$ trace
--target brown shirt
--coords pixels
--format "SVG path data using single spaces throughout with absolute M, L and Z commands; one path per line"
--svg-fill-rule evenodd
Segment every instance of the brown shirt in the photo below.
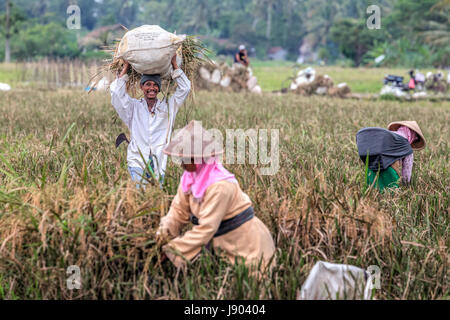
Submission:
M 208 187 L 201 203 L 196 202 L 193 196 L 185 194 L 180 186 L 167 215 L 161 218 L 160 229 L 166 229 L 173 238 L 164 248 L 167 257 L 177 266 L 182 266 L 185 259 L 190 261 L 200 252 L 202 248 L 212 240 L 213 248 L 218 248 L 233 264 L 236 256 L 245 258 L 247 264 L 258 263 L 262 257 L 264 267 L 268 263 L 275 250 L 274 242 L 268 229 L 260 219 L 254 217 L 237 228 L 223 235 L 213 238 L 222 221 L 232 218 L 251 206 L 251 202 L 248 196 L 242 191 L 237 183 L 224 180 L 214 183 Z M 199 225 L 194 225 L 192 229 L 180 236 L 181 230 L 189 221 L 191 213 L 198 218 Z

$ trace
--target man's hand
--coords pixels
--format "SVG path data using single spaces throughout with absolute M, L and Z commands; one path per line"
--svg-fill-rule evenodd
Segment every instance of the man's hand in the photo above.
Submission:
M 128 62 L 124 60 L 124 64 L 120 74 L 119 73 L 119 78 L 125 75 L 125 73 L 126 75 L 130 66 L 129 62 Z
M 172 57 L 171 62 L 172 65 L 174 71 L 175 70 L 179 68 L 176 60 L 177 56 L 177 54 L 176 54 Z
M 161 226 L 156 233 L 156 242 L 158 246 L 162 246 L 164 243 L 168 241 L 169 237 L 169 230 L 165 228 L 161 228 Z

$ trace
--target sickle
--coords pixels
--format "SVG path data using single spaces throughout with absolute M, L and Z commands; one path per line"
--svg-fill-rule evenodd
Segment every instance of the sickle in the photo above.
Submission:
M 117 149 L 121 143 L 125 141 L 128 143 L 129 143 L 129 141 L 124 133 L 121 133 L 117 136 L 115 144 Z

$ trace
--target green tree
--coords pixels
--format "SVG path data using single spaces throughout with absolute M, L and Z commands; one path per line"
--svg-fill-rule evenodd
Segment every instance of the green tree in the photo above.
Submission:
M 79 56 L 80 50 L 77 43 L 76 34 L 62 25 L 55 22 L 44 25 L 34 24 L 30 23 L 20 30 L 13 43 L 13 53 L 16 58 L 20 60 L 42 57 L 61 58 L 65 57 L 72 58 Z
M 19 26 L 20 22 L 26 20 L 24 15 L 11 1 L 6 1 L 5 5 L 6 9 L 4 14 L 0 15 L 0 26 L 1 26 L 0 30 L 2 34 L 5 38 L 5 57 L 4 59 L 5 63 L 9 63 L 11 60 L 11 53 L 10 42 L 13 35 L 17 34 L 19 30 Z
M 353 60 L 356 66 L 360 65 L 363 57 L 377 41 L 383 39 L 383 30 L 371 30 L 367 28 L 365 20 L 347 18 L 339 21 L 331 28 L 331 36 L 332 40 L 339 44 L 339 48 L 344 56 Z

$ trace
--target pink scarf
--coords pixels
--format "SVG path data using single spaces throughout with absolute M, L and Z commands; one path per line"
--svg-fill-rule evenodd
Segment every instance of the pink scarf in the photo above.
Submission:
M 397 131 L 394 131 L 397 133 L 407 139 L 410 144 L 412 144 L 417 138 L 417 133 L 409 128 L 405 126 L 400 126 Z
M 208 163 L 196 164 L 197 171 L 193 172 L 189 172 L 185 170 L 182 176 L 181 180 L 181 184 L 183 192 L 187 194 L 192 193 L 197 202 L 201 202 L 208 186 L 218 181 L 225 180 L 232 180 L 236 181 L 234 175 L 228 171 L 219 163 L 214 159 L 210 159 Z

